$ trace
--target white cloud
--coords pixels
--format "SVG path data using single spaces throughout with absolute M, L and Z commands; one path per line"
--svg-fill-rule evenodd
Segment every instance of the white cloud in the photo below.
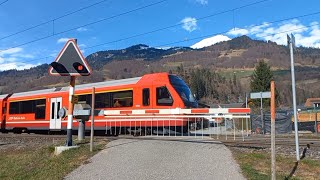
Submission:
M 84 32 L 88 30 L 87 28 L 81 27 L 75 30 L 79 32 Z
M 23 49 L 19 47 L 15 47 L 17 48 L 12 48 L 7 50 L 3 50 L 2 52 L 0 49 L 0 56 L 9 55 L 17 53 L 22 51 Z
M 64 43 L 68 41 L 70 39 L 68 38 L 61 38 L 57 40 L 57 43 Z
M 232 36 L 247 35 L 251 36 L 255 38 L 272 41 L 282 45 L 287 45 L 287 34 L 291 34 L 291 33 L 295 35 L 296 43 L 297 46 L 311 47 L 320 48 L 320 31 L 319 22 L 313 22 L 308 25 L 304 25 L 298 20 L 295 19 L 293 20 L 277 24 L 274 24 L 266 22 L 258 26 L 252 25 L 248 27 L 242 28 L 236 28 L 236 30 L 231 29 L 227 34 Z
M 235 36 L 240 36 L 245 35 L 249 33 L 249 31 L 245 29 L 235 28 L 231 30 L 227 33 L 227 34 Z
M 209 46 L 213 45 L 219 42 L 226 41 L 230 40 L 230 38 L 226 36 L 222 35 L 217 35 L 215 36 L 201 40 L 201 41 L 191 46 L 191 48 L 198 49 Z
M 262 24 L 262 25 L 255 26 L 251 26 L 249 29 L 249 32 L 252 34 L 259 33 L 263 31 L 264 29 L 265 28 L 270 26 L 272 24 L 265 22 L 263 23 Z
M 85 48 L 87 46 L 84 44 L 79 44 L 78 47 L 81 48 Z
M 35 56 L 31 54 L 13 54 L 12 57 L 23 58 L 28 59 L 35 58 Z
M 196 2 L 201 4 L 202 5 L 207 5 L 208 4 L 208 0 L 195 0 Z
M 0 52 L 0 71 L 12 69 L 22 70 L 23 69 L 28 69 L 37 65 L 33 64 L 32 64 L 20 62 L 18 61 L 22 61 L 26 59 L 34 58 L 35 57 L 31 54 L 23 53 L 23 48 L 19 48 L 21 47 L 17 48 L 13 48 L 3 51 Z
M 20 70 L 27 69 L 31 69 L 29 68 L 34 67 L 39 65 L 41 64 L 33 64 L 23 63 L 15 62 L 11 62 L 9 63 L 5 63 L 0 65 L 0 71 L 2 71 L 14 69 Z
M 191 32 L 197 29 L 197 20 L 195 18 L 189 17 L 184 18 L 182 21 L 181 19 L 181 23 L 183 23 L 182 28 L 190 32 Z

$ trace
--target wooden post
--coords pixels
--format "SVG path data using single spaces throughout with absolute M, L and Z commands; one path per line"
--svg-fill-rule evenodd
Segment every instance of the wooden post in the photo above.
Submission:
M 275 180 L 276 178 L 276 160 L 275 143 L 275 86 L 274 81 L 271 81 L 271 115 L 271 164 L 272 180 Z
M 91 110 L 91 129 L 90 144 L 90 150 L 91 152 L 93 151 L 94 141 L 93 143 L 94 139 L 94 117 L 95 101 L 95 87 L 93 87 L 92 90 L 92 95 Z

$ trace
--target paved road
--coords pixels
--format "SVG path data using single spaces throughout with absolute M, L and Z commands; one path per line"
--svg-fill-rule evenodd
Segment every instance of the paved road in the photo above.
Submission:
M 114 140 L 107 144 L 106 149 L 97 154 L 91 159 L 91 163 L 83 165 L 68 175 L 65 179 L 119 179 L 123 180 L 142 179 L 198 179 L 206 179 L 210 180 L 217 179 L 244 179 L 238 166 L 233 159 L 230 151 L 223 144 L 207 139 L 202 140 L 191 138 L 177 138 L 172 137 L 168 138 L 154 138 L 120 139 Z

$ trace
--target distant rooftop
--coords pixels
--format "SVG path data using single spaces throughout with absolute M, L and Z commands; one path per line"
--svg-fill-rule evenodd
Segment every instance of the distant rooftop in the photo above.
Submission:
M 315 103 L 316 104 L 320 104 L 320 98 L 309 98 L 306 100 L 305 107 L 313 107 Z

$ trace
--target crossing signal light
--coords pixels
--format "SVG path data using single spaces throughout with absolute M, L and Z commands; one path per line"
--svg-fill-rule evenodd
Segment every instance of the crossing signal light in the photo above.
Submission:
M 73 63 L 74 70 L 75 69 L 79 74 L 88 73 L 88 71 L 86 67 L 82 64 L 78 62 L 77 62 Z
M 52 62 L 50 65 L 52 66 L 55 71 L 57 71 L 57 73 L 62 74 L 64 74 L 69 73 L 67 69 L 60 63 L 56 62 Z
M 49 73 L 50 75 L 71 76 L 87 76 L 91 74 L 91 69 L 82 54 L 74 39 L 70 39 L 65 45 L 59 54 L 54 62 L 50 64 L 51 66 L 49 69 Z

